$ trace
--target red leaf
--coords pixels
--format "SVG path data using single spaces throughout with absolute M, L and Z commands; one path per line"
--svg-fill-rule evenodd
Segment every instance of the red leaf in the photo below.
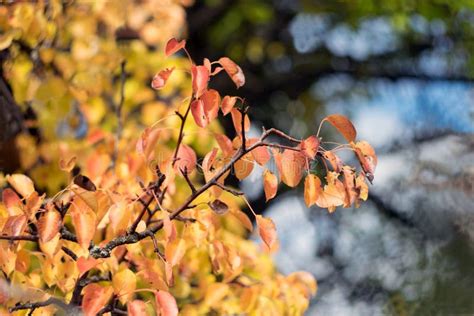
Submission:
M 323 119 L 323 121 L 327 121 L 331 124 L 343 135 L 345 139 L 349 142 L 355 141 L 356 135 L 356 131 L 351 121 L 346 117 L 342 115 L 338 114 L 332 114 L 334 115 L 330 115 Z
M 199 98 L 207 89 L 207 87 L 209 79 L 209 73 L 208 69 L 204 66 L 197 66 L 193 65 L 191 69 L 192 77 L 192 81 L 193 91 L 195 95 L 196 98 Z
M 185 47 L 186 41 L 184 40 L 178 41 L 174 38 L 172 38 L 166 43 L 165 53 L 167 57 L 175 53 L 181 49 L 182 49 Z
M 266 164 L 271 158 L 271 156 L 266 146 L 259 146 L 252 150 L 251 152 L 254 159 L 258 164 L 262 166 Z M 247 140 L 247 146 L 249 147 L 256 143 L 259 140 L 256 138 L 252 138 Z
M 259 234 L 262 239 L 263 240 L 267 250 L 271 251 L 275 250 L 277 243 L 277 237 L 276 228 L 274 222 L 269 218 L 264 218 L 264 217 L 260 215 L 256 215 L 256 220 L 259 231 Z
M 225 57 L 219 58 L 219 62 L 232 80 L 236 85 L 238 89 L 239 88 L 245 84 L 245 77 L 241 68 L 234 62 L 229 58 Z
M 2 200 L 6 207 L 9 209 L 13 207 L 20 206 L 21 203 L 22 205 L 20 197 L 11 189 L 9 188 L 7 188 L 3 190 L 2 195 Z M 10 213 L 9 211 L 9 215 L 15 215 Z
M 242 129 L 242 116 L 241 112 L 237 109 L 233 108 L 231 111 L 231 114 L 234 127 L 237 133 L 240 134 Z M 248 131 L 250 128 L 250 121 L 247 114 L 246 116 L 245 114 L 244 123 L 244 127 L 245 131 Z
M 264 189 L 266 200 L 267 201 L 275 197 L 275 196 L 277 192 L 278 184 L 278 180 L 276 176 L 271 172 L 269 170 L 265 170 L 263 177 L 264 185 Z
M 227 157 L 231 156 L 234 152 L 234 148 L 233 148 L 231 140 L 225 135 L 221 134 L 216 134 L 215 137 L 218 144 L 224 156 Z
M 221 108 L 222 113 L 225 115 L 226 115 L 231 112 L 237 100 L 237 97 L 233 96 L 225 96 L 222 101 Z
M 84 257 L 79 257 L 76 263 L 79 271 L 80 276 L 81 276 L 86 272 L 93 268 L 99 264 L 99 261 L 96 259 L 92 257 L 87 258 L 87 259 Z
M 153 77 L 151 85 L 152 88 L 158 90 L 164 87 L 169 77 L 172 73 L 174 69 L 174 67 L 170 68 L 167 68 L 163 70 L 162 70 Z
M 185 144 L 180 144 L 180 146 L 177 155 L 177 159 L 175 166 L 180 170 L 186 171 L 190 173 L 194 170 L 196 166 L 197 158 L 195 153 L 193 149 L 189 146 Z
M 169 293 L 165 291 L 157 291 L 155 295 L 155 298 L 157 307 L 160 311 L 160 315 L 163 316 L 177 316 L 178 314 L 178 309 L 176 301 L 174 297 Z

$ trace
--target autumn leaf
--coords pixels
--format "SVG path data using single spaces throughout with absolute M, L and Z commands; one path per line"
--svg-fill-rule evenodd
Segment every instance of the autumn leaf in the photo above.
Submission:
M 158 141 L 161 133 L 161 130 L 156 128 L 149 128 L 151 127 L 147 128 L 142 132 L 141 136 L 137 142 L 136 147 L 137 152 L 143 155 L 144 156 L 146 160 L 148 160 L 153 152 Z
M 44 243 L 50 241 L 59 231 L 62 224 L 62 219 L 60 214 L 56 211 L 51 209 L 52 210 L 47 211 L 39 218 L 37 226 L 40 240 Z
M 170 68 L 167 68 L 163 70 L 162 70 L 155 75 L 152 80 L 151 87 L 156 90 L 162 89 L 165 85 L 168 79 L 174 70 L 176 68 L 174 67 Z
M 304 156 L 300 152 L 295 150 L 285 149 L 281 154 L 275 150 L 274 153 L 275 160 L 282 182 L 291 187 L 296 187 L 299 183 L 303 175 L 303 171 L 306 165 L 306 160 Z
M 168 57 L 171 55 L 184 48 L 186 44 L 186 41 L 184 40 L 179 41 L 174 38 L 170 38 L 172 39 L 169 39 L 166 45 L 165 52 L 166 56 Z
M 183 238 L 179 238 L 174 241 L 167 244 L 165 250 L 165 257 L 167 261 L 168 262 L 173 266 L 178 265 L 185 254 L 186 248 L 186 243 L 184 239 Z
M 220 101 L 220 97 L 219 93 L 215 90 L 213 89 L 209 89 L 202 94 L 201 99 L 203 102 L 204 110 L 206 117 L 206 118 L 209 123 L 216 118 L 217 118 L 218 114 Z
M 26 215 L 16 215 L 14 216 L 9 216 L 3 226 L 3 230 L 2 231 L 4 235 L 11 236 L 18 236 L 22 234 L 26 227 L 27 222 L 27 218 Z
M 177 160 L 175 165 L 178 170 L 186 171 L 187 173 L 191 173 L 196 167 L 197 158 L 196 154 L 193 149 L 189 146 L 185 144 L 180 144 L 177 155 Z
M 218 199 L 217 199 L 209 203 L 210 208 L 217 214 L 220 215 L 224 215 L 229 209 L 228 205 L 220 200 Z
M 277 192 L 278 184 L 278 180 L 276 176 L 270 171 L 269 170 L 265 170 L 263 176 L 264 185 L 264 189 L 266 200 L 267 201 L 275 197 L 275 196 Z
M 343 182 L 345 189 L 346 193 L 345 204 L 344 202 L 344 207 L 348 207 L 351 205 L 355 202 L 358 195 L 356 191 L 356 189 L 355 184 L 356 186 L 355 170 L 352 168 L 348 166 L 344 166 L 342 169 L 343 177 Z
M 60 169 L 67 172 L 71 172 L 71 171 L 74 167 L 76 163 L 77 158 L 76 156 L 72 156 L 69 160 L 61 159 L 60 159 L 59 163 Z
M 127 309 L 128 315 L 133 316 L 147 316 L 146 306 L 145 302 L 144 302 L 140 300 L 133 300 L 127 304 Z
M 297 282 L 301 283 L 305 285 L 307 289 L 307 295 L 308 297 L 315 296 L 317 292 L 318 288 L 318 286 L 316 280 L 313 275 L 307 272 L 303 271 L 299 271 L 291 273 L 287 277 L 287 278 L 293 285 Z
M 335 127 L 348 142 L 352 142 L 355 141 L 356 137 L 356 131 L 351 121 L 346 117 L 342 115 L 338 114 L 334 114 L 328 116 L 324 118 L 322 122 L 326 121 L 328 122 Z
M 368 180 L 372 183 L 374 176 L 373 177 L 377 163 L 377 157 L 373 148 L 370 144 L 365 141 L 361 141 L 356 143 L 351 143 L 351 146 L 355 152 L 356 156 L 360 163 L 362 168 L 366 174 Z
M 75 229 L 78 241 L 82 248 L 87 249 L 94 235 L 96 230 L 97 220 L 96 214 L 81 199 L 75 199 L 71 205 L 70 210 L 70 214 L 72 218 L 72 222 Z
M 100 263 L 99 260 L 96 259 L 92 257 L 87 258 L 83 257 L 79 257 L 76 262 L 79 273 L 81 277 L 84 273 L 95 267 Z
M 315 159 L 319 147 L 320 141 L 316 136 L 313 135 L 301 141 L 300 146 L 301 150 L 305 155 L 306 157 L 311 159 Z
M 6 179 L 7 179 L 8 183 L 12 186 L 15 191 L 25 198 L 26 198 L 35 191 L 33 181 L 28 177 L 22 174 L 13 174 L 11 175 L 7 175 Z
M 173 221 L 171 221 L 169 216 L 165 211 L 165 213 L 163 216 L 163 229 L 165 233 L 165 238 L 167 242 L 167 243 L 171 243 L 175 241 L 177 236 L 176 226 L 175 225 Z
M 236 131 L 239 135 L 242 131 L 242 116 L 241 112 L 237 109 L 235 108 L 233 108 L 230 113 L 231 113 L 233 124 Z M 250 121 L 247 114 L 246 116 L 245 114 L 244 121 L 244 130 L 247 131 L 250 129 Z
M 117 295 L 121 303 L 124 304 L 130 299 L 134 292 L 136 288 L 136 274 L 129 269 L 125 269 L 113 275 L 112 281 L 112 285 L 115 295 Z
M 245 83 L 245 77 L 243 72 L 241 68 L 234 62 L 229 58 L 225 57 L 219 58 L 219 62 L 232 80 L 235 84 L 237 88 L 242 87 Z
M 224 116 L 230 113 L 234 106 L 237 100 L 237 97 L 233 96 L 225 96 L 222 101 L 221 108 L 222 114 L 223 112 Z
M 266 146 L 259 146 L 255 148 L 254 148 L 251 152 L 254 159 L 259 165 L 264 166 L 271 158 L 271 156 Z M 249 147 L 255 144 L 259 140 L 256 138 L 251 138 L 247 140 L 247 147 Z
M 191 112 L 196 123 L 199 127 L 204 128 L 209 124 L 209 121 L 205 111 L 204 102 L 200 99 L 193 101 L 190 106 L 191 108 Z
M 235 151 L 232 145 L 232 143 L 230 139 L 225 135 L 221 134 L 217 134 L 216 133 L 215 138 L 224 156 L 227 157 L 231 156 L 234 152 Z
M 259 234 L 263 241 L 265 246 L 268 251 L 272 251 L 275 250 L 277 243 L 277 237 L 276 228 L 274 223 L 270 218 L 266 218 L 260 215 L 256 215 L 256 220 L 259 231 Z
M 191 69 L 192 77 L 192 85 L 195 98 L 200 98 L 203 93 L 207 90 L 207 87 L 209 79 L 209 72 L 205 66 L 197 66 L 193 65 Z
M 163 291 L 156 291 L 155 296 L 156 306 L 159 311 L 161 316 L 177 316 L 179 311 L 178 312 L 178 307 L 175 299 L 169 292 Z
M 253 170 L 254 166 L 254 162 L 252 161 L 251 156 L 252 155 L 248 154 L 243 157 L 234 163 L 234 167 L 235 175 L 239 180 L 242 180 L 246 178 L 250 175 Z
M 86 286 L 83 290 L 82 310 L 86 316 L 95 316 L 108 302 L 112 296 L 114 290 L 110 286 L 104 287 L 99 285 L 95 283 L 93 283 Z
M 335 154 L 331 151 L 325 151 L 323 154 L 324 158 L 330 163 L 334 171 L 338 173 L 341 171 L 343 164 L 342 160 Z
M 333 212 L 337 206 L 343 205 L 345 201 L 345 190 L 344 186 L 341 181 L 337 179 L 339 173 L 333 172 L 329 172 L 326 176 L 327 181 L 327 185 L 324 186 L 324 190 L 319 196 L 316 202 L 317 205 L 322 208 L 327 208 L 329 212 Z
M 75 175 L 73 182 L 77 185 L 85 190 L 93 192 L 97 190 L 96 186 L 95 185 L 87 176 L 81 175 L 77 175 L 76 177 Z
M 311 207 L 312 205 L 316 204 L 317 201 L 322 192 L 321 183 L 320 178 L 313 174 L 310 174 L 306 176 L 304 186 L 304 199 L 307 206 L 307 207 Z

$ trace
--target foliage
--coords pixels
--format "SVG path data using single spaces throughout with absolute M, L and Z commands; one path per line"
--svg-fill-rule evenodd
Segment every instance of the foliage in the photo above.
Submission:
M 347 118 L 336 113 L 322 120 L 334 126 L 348 142 L 330 150 L 321 147 L 318 133 L 305 139 L 296 139 L 276 129 L 264 130 L 259 138 L 248 138 L 250 108 L 242 97 L 221 95 L 209 86 L 210 79 L 225 72 L 238 88 L 246 83 L 242 68 L 226 57 L 196 65 L 185 48 L 186 43 L 172 38 L 165 46 L 162 38 L 179 32 L 173 19 L 183 11 L 179 4 L 157 6 L 154 1 L 135 2 L 71 3 L 63 6 L 58 0 L 45 3 L 20 3 L 2 8 L 2 47 L 8 54 L 2 65 L 3 75 L 11 86 L 15 100 L 25 112 L 29 106 L 37 116 L 37 120 L 24 122 L 37 130 L 35 136 L 23 131 L 17 138 L 23 172 L 6 175 L 0 210 L 0 267 L 3 273 L 0 283 L 0 312 L 31 311 L 35 314 L 51 314 L 58 310 L 70 313 L 81 309 L 87 315 L 113 313 L 177 315 L 195 315 L 208 313 L 265 315 L 302 314 L 317 289 L 315 278 L 305 272 L 296 272 L 284 277 L 275 270 L 268 255 L 278 247 L 276 228 L 271 219 L 256 214 L 242 193 L 224 184 L 227 178 L 245 179 L 257 164 L 265 167 L 264 188 L 269 200 L 276 195 L 279 182 L 295 188 L 305 176 L 305 199 L 308 206 L 315 204 L 332 212 L 339 206 L 348 207 L 367 198 L 366 178 L 371 182 L 377 161 L 373 148 L 365 142 L 357 142 L 355 128 Z M 263 251 L 245 237 L 253 228 L 252 220 L 240 209 L 245 202 L 255 217 L 258 233 L 263 241 Z M 232 120 L 236 134 L 232 140 L 223 134 L 217 120 L 219 112 Z M 340 150 L 352 151 L 361 164 L 361 171 L 344 164 L 336 153 Z M 120 45 L 121 32 L 134 32 L 134 39 Z M 320 161 L 325 166 L 326 174 L 314 174 L 315 166 Z M 165 54 L 161 54 L 145 44 L 164 46 Z M 188 58 L 174 56 L 183 50 Z M 269 170 L 274 161 L 277 170 Z M 157 96 L 152 88 L 160 90 Z

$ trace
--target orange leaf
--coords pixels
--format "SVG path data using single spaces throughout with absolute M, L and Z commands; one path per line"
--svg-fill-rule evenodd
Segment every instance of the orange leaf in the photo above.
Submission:
M 187 171 L 187 173 L 191 173 L 195 168 L 196 166 L 197 158 L 196 154 L 193 149 L 189 146 L 185 144 L 180 144 L 180 146 L 177 155 L 177 160 L 175 165 L 178 169 L 179 170 Z
M 344 207 L 348 207 L 354 203 L 358 195 L 355 186 L 355 173 L 354 169 L 348 166 L 344 166 L 342 169 L 343 177 L 344 175 L 343 182 L 345 188 L 346 194 L 346 196 L 344 206 Z
M 264 183 L 264 189 L 266 200 L 267 201 L 275 197 L 275 196 L 277 192 L 278 184 L 278 180 L 276 176 L 270 171 L 269 170 L 265 170 L 263 177 Z
M 178 309 L 177 304 L 175 299 L 169 292 L 163 291 L 158 291 L 155 293 L 155 297 L 157 308 L 160 312 L 160 316 L 177 316 L 178 314 Z
M 27 222 L 27 218 L 26 215 L 17 215 L 13 216 L 9 216 L 7 220 L 3 226 L 3 230 L 2 231 L 4 235 L 11 236 L 17 236 L 21 235 L 26 227 Z
M 327 121 L 335 127 L 348 142 L 350 142 L 355 141 L 356 135 L 356 131 L 351 121 L 346 117 L 342 115 L 338 114 L 334 114 L 328 116 L 323 119 L 323 121 Z
M 176 239 L 177 235 L 176 227 L 174 223 L 170 219 L 168 213 L 165 212 L 163 219 L 163 229 L 165 233 L 165 238 L 168 243 L 172 242 Z
M 76 232 L 78 243 L 85 249 L 87 249 L 95 233 L 96 229 L 97 221 L 96 214 L 85 203 L 82 199 L 75 199 L 71 205 L 71 209 L 70 214 L 72 218 L 72 222 Z
M 251 155 L 248 155 L 248 154 L 243 157 L 237 161 L 235 162 L 234 167 L 235 175 L 239 180 L 243 180 L 244 179 L 251 174 L 252 171 L 254 167 L 254 162 L 249 159 Z
M 114 292 L 119 298 L 120 302 L 123 304 L 125 304 L 133 294 L 136 288 L 136 274 L 129 269 L 124 269 L 113 276 L 112 280 L 112 284 Z
M 180 262 L 184 255 L 186 251 L 186 244 L 184 239 L 180 238 L 181 239 L 176 239 L 175 241 L 171 242 L 166 245 L 165 253 L 165 257 L 167 261 L 168 262 L 173 266 L 177 265 Z
M 176 68 L 174 67 L 170 68 L 167 68 L 163 70 L 162 70 L 156 74 L 155 75 L 152 80 L 151 87 L 156 90 L 162 89 L 165 85 L 168 79 L 174 70 Z
M 314 296 L 316 295 L 318 287 L 315 279 L 314 276 L 307 272 L 303 271 L 299 271 L 291 273 L 287 277 L 287 279 L 292 283 L 296 282 L 300 282 L 304 284 L 306 287 L 308 291 L 308 293 L 307 297 Z
M 201 99 L 203 102 L 204 110 L 207 120 L 209 123 L 216 118 L 217 118 L 218 114 L 219 107 L 220 101 L 220 97 L 219 93 L 215 90 L 213 89 L 209 89 L 202 94 Z
M 337 179 L 338 174 L 334 172 L 328 172 L 326 177 L 327 181 L 327 185 L 325 185 L 323 192 L 320 194 L 316 203 L 319 207 L 323 208 L 327 208 L 329 212 L 333 212 L 337 206 L 343 205 L 345 201 L 345 190 L 344 186 L 341 181 Z
M 216 134 L 215 137 L 218 144 L 224 156 L 227 157 L 231 156 L 234 152 L 234 148 L 233 148 L 231 140 L 225 135 L 221 134 Z
M 85 316 L 95 316 L 108 302 L 113 294 L 113 290 L 110 286 L 104 287 L 99 285 L 95 283 L 92 283 L 83 288 L 83 293 L 82 308 Z
M 304 197 L 307 207 L 310 207 L 316 203 L 322 191 L 320 178 L 313 174 L 308 174 L 305 179 L 304 190 Z
M 356 156 L 360 163 L 369 181 L 372 182 L 374 177 L 374 174 L 377 163 L 377 157 L 373 148 L 367 141 L 361 141 L 356 143 L 350 143 L 355 152 Z
M 232 80 L 236 85 L 238 89 L 239 88 L 245 84 L 245 77 L 243 72 L 241 68 L 234 62 L 229 58 L 225 57 L 219 58 L 219 62 Z
M 250 231 L 253 231 L 253 226 L 251 221 L 247 215 L 243 212 L 237 209 L 231 209 L 231 214 L 235 216 L 242 224 L 244 227 Z
M 271 158 L 271 156 L 266 146 L 259 146 L 252 150 L 251 152 L 254 159 L 258 164 L 262 166 L 266 164 Z M 249 147 L 251 146 L 259 140 L 255 138 L 252 138 L 247 140 L 247 146 Z
M 225 96 L 222 101 L 221 108 L 222 113 L 225 115 L 226 115 L 231 112 L 237 100 L 237 97 L 233 96 Z
M 8 211 L 9 215 L 17 215 L 22 214 L 22 210 L 21 209 L 22 203 L 20 198 L 12 189 L 8 188 L 7 188 L 3 190 L 2 195 L 2 200 L 6 207 Z
M 235 108 L 231 110 L 231 114 L 234 127 L 237 133 L 240 134 L 242 130 L 242 115 L 240 111 L 237 109 Z M 250 128 L 250 121 L 247 114 L 246 116 L 245 114 L 244 123 L 244 127 L 245 131 L 248 131 Z
M 276 228 L 274 222 L 269 218 L 264 218 L 264 217 L 260 215 L 256 215 L 256 220 L 259 231 L 259 234 L 263 241 L 265 245 L 267 250 L 270 251 L 274 250 L 276 245 L 277 245 L 277 237 Z
M 13 187 L 15 191 L 25 198 L 27 197 L 34 192 L 35 192 L 33 181 L 28 177 L 22 174 L 14 174 L 10 175 L 7 175 L 6 180 L 7 178 L 8 183 Z
M 133 301 L 127 304 L 127 309 L 128 315 L 133 316 L 146 316 L 148 315 L 146 311 L 146 303 L 140 300 L 133 300 Z
M 320 141 L 320 140 L 314 135 L 307 138 L 301 142 L 300 147 L 302 151 L 306 156 L 307 157 L 311 159 L 315 159 L 319 147 Z
M 362 173 L 358 175 L 355 181 L 356 181 L 356 189 L 358 196 L 358 198 L 356 202 L 356 207 L 360 206 L 359 205 L 359 200 L 363 200 L 363 201 L 367 200 L 368 196 L 368 186 L 366 182 L 365 181 L 365 177 Z
M 196 123 L 199 127 L 205 128 L 209 123 L 209 121 L 205 111 L 204 102 L 200 99 L 196 100 L 194 100 L 191 104 L 191 112 Z
M 88 258 L 82 257 L 80 257 L 76 262 L 79 272 L 80 276 L 81 276 L 86 272 L 93 268 L 99 264 L 99 261 L 96 259 L 92 257 Z
M 331 151 L 327 151 L 323 153 L 324 158 L 329 161 L 334 171 L 338 173 L 340 172 L 343 164 L 340 158 L 335 154 Z
M 68 160 L 60 159 L 59 163 L 60 169 L 64 171 L 69 172 L 74 168 L 77 158 L 75 155 Z
M 178 41 L 174 38 L 172 38 L 167 42 L 166 46 L 165 51 L 166 56 L 168 57 L 173 54 L 182 49 L 185 47 L 186 41 L 184 40 Z
M 195 95 L 196 98 L 200 98 L 203 93 L 207 90 L 207 87 L 209 79 L 209 73 L 208 69 L 204 66 L 197 66 L 193 65 L 191 69 L 192 77 L 192 81 L 193 91 Z
M 303 171 L 306 165 L 306 160 L 303 154 L 298 151 L 286 149 L 281 154 L 274 151 L 274 154 L 278 169 L 280 173 L 281 181 L 287 185 L 291 187 L 296 187 L 299 183 L 303 175 Z
M 62 219 L 60 214 L 56 211 L 51 209 L 43 214 L 39 219 L 37 225 L 40 240 L 44 243 L 50 241 L 59 231 L 62 223 Z
M 159 138 L 161 131 L 160 129 L 152 128 L 148 127 L 150 128 L 146 128 L 142 133 L 141 136 L 137 142 L 136 148 L 137 152 L 143 155 L 144 155 L 145 159 L 149 159 L 151 154 L 154 150 L 157 142 Z

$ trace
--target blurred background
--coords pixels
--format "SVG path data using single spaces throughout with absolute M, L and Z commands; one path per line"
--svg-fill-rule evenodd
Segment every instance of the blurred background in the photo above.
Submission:
M 183 78 L 177 78 L 160 101 L 148 85 L 156 70 L 173 65 L 157 52 L 171 35 L 186 38 L 189 51 L 198 64 L 206 57 L 213 60 L 226 55 L 236 61 L 245 72 L 247 84 L 237 91 L 231 81 L 218 75 L 211 85 L 225 95 L 241 95 L 249 104 L 253 124 L 251 132 L 257 134 L 262 126 L 278 128 L 295 137 L 304 137 L 316 133 L 321 119 L 328 114 L 341 113 L 351 118 L 358 131 L 358 139 L 370 142 L 376 149 L 379 159 L 368 201 L 358 209 L 340 209 L 331 214 L 316 207 L 306 209 L 301 192 L 285 192 L 266 205 L 262 189 L 261 170 L 256 169 L 241 185 L 255 209 L 275 219 L 281 243 L 280 250 L 275 256 L 277 266 L 284 274 L 301 269 L 314 273 L 320 288 L 306 315 L 474 315 L 474 53 L 474 0 L 199 0 L 76 1 L 83 5 L 71 5 L 72 1 L 39 1 L 42 11 L 24 7 L 13 12 L 15 19 L 7 19 L 7 12 L 22 1 L 0 0 L 0 29 L 13 22 L 15 27 L 0 35 L 0 61 L 5 65 L 0 83 L 0 171 L 10 172 L 17 170 L 20 160 L 38 184 L 53 191 L 65 184 L 58 175 L 56 182 L 41 183 L 52 171 L 52 167 L 37 166 L 38 156 L 34 148 L 39 142 L 66 136 L 81 140 L 99 124 L 112 131 L 116 123 L 113 115 L 114 101 L 119 99 L 121 53 L 127 59 L 124 111 L 128 120 L 139 115 L 140 128 L 151 124 L 170 110 L 186 92 L 186 88 L 173 92 Z M 18 121 L 33 122 L 37 118 L 46 129 L 40 135 L 33 126 L 28 126 L 31 138 L 20 139 L 20 149 L 12 150 L 13 138 L 20 128 Z M 329 127 L 323 127 L 321 135 L 325 140 L 344 141 Z M 58 147 L 50 146 L 42 150 L 41 158 L 57 170 L 57 161 L 49 161 L 48 155 Z M 55 37 L 46 19 L 54 19 L 60 35 Z M 221 122 L 230 133 L 229 119 Z M 17 28 L 23 30 L 20 40 L 11 40 L 18 37 Z M 13 105 L 16 101 L 21 107 L 23 114 Z M 349 155 L 342 158 L 348 163 L 353 158 Z M 73 94 L 65 84 L 73 84 Z M 59 126 L 50 122 L 61 118 Z M 137 132 L 129 127 L 130 135 Z
M 256 207 L 275 220 L 281 241 L 281 249 L 276 256 L 277 265 L 283 273 L 307 269 L 318 279 L 319 291 L 306 315 L 446 315 L 474 313 L 474 164 L 474 2 L 469 0 L 399 0 L 313 0 L 235 1 L 209 0 L 199 1 L 187 9 L 188 43 L 191 53 L 199 63 L 206 56 L 212 60 L 225 55 L 237 61 L 245 72 L 247 83 L 239 92 L 251 105 L 250 115 L 254 120 L 253 132 L 258 133 L 262 127 L 274 126 L 296 137 L 302 137 L 316 132 L 321 118 L 331 113 L 341 113 L 351 117 L 358 131 L 358 138 L 366 140 L 375 146 L 379 160 L 368 202 L 357 209 L 338 209 L 333 215 L 315 207 L 307 210 L 300 192 L 288 192 L 266 205 L 261 188 L 261 175 L 257 169 L 241 186 Z M 230 94 L 236 93 L 230 82 L 225 79 L 215 85 Z M 322 137 L 343 141 L 329 128 L 323 128 Z

